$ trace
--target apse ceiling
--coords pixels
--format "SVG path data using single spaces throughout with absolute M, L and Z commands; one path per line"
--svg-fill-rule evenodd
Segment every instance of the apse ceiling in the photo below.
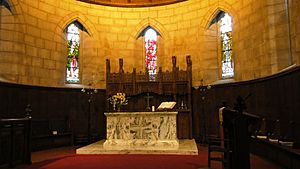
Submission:
M 142 7 L 157 6 L 166 5 L 181 2 L 187 0 L 77 0 L 83 2 L 95 4 L 111 6 L 124 7 Z

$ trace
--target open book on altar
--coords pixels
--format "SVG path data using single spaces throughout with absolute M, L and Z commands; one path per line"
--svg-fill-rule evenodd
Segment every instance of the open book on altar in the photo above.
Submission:
M 173 101 L 171 102 L 162 102 L 157 109 L 158 110 L 169 110 L 173 109 L 176 104 L 177 103 Z

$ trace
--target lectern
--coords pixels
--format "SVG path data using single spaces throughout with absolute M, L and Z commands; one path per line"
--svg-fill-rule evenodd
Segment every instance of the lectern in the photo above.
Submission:
M 232 151 L 229 157 L 229 168 L 232 169 L 250 169 L 250 156 L 249 143 L 250 135 L 248 129 L 249 125 L 253 125 L 257 120 L 258 116 L 234 110 L 228 108 L 224 108 L 222 113 L 223 119 L 223 127 L 224 139 L 232 140 L 229 143 L 226 148 Z

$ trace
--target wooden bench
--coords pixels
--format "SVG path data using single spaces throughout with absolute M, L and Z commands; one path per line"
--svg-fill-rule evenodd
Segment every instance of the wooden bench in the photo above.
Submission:
M 279 144 L 271 142 L 265 139 L 260 139 L 254 138 L 256 139 L 252 139 L 250 144 L 251 148 L 250 147 L 251 153 L 252 153 L 265 158 L 279 165 L 283 168 L 293 169 L 300 168 L 300 151 L 299 149 L 291 148 L 279 145 Z
M 32 150 L 34 151 L 52 148 L 58 147 L 65 146 L 73 145 L 73 135 L 70 129 L 70 123 L 68 119 L 33 119 L 32 122 Z

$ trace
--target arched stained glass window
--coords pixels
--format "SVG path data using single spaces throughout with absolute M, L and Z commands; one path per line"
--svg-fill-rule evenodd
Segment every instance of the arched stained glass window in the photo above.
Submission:
M 145 33 L 144 35 L 145 43 L 145 56 L 146 56 L 145 60 L 146 66 L 148 70 L 149 75 L 149 79 L 150 81 L 154 81 L 156 77 L 157 69 L 156 71 L 157 65 L 157 39 L 158 35 L 156 31 L 154 29 L 150 28 L 148 28 Z
M 67 64 L 67 68 L 66 73 L 67 71 L 66 77 L 66 81 L 69 83 L 79 83 L 80 80 L 79 75 L 79 56 L 80 38 L 80 30 L 78 26 L 74 23 L 71 23 L 67 28 L 66 33 L 67 31 L 68 49 Z
M 220 20 L 220 24 L 221 40 L 221 44 L 222 68 L 222 78 L 230 78 L 234 76 L 234 70 L 232 56 L 232 19 L 230 15 L 229 16 L 226 12 Z

